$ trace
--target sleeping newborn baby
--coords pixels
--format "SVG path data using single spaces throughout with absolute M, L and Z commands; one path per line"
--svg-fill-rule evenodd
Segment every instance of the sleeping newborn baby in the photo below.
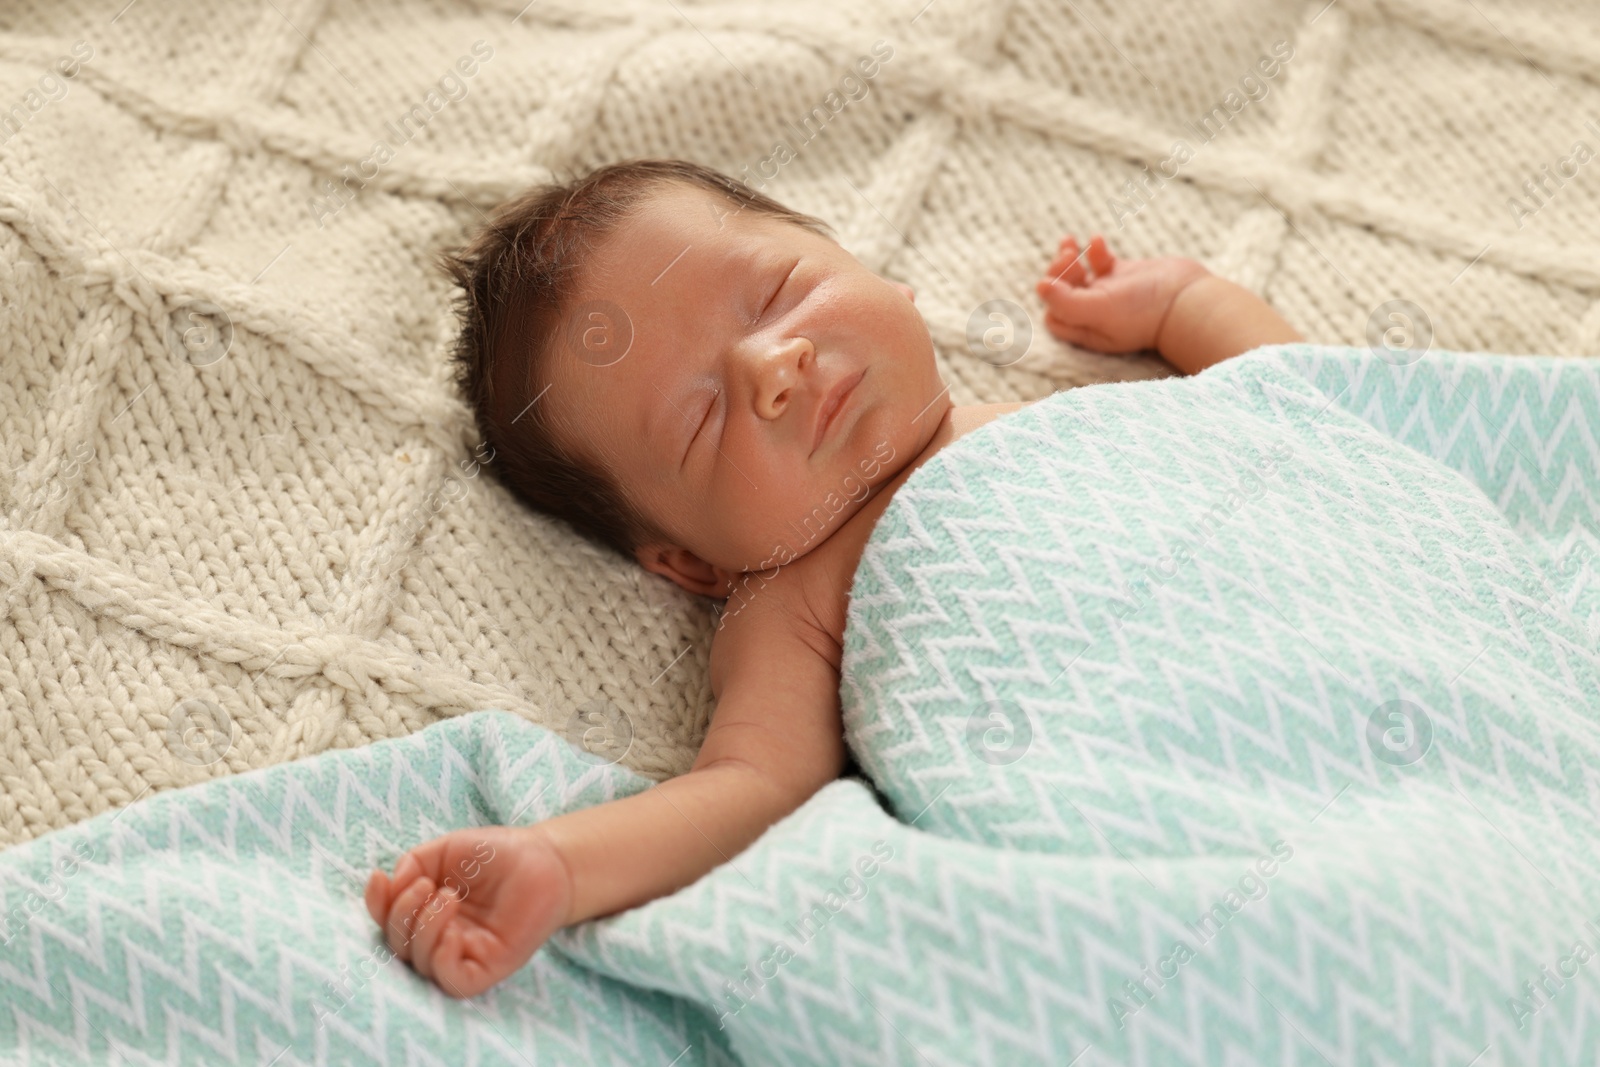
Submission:
M 875 523 L 910 474 L 951 441 L 1024 404 L 952 405 L 911 288 L 872 273 L 827 235 L 827 228 L 713 171 L 682 161 L 643 160 L 609 165 L 564 186 L 535 188 L 508 203 L 451 265 L 466 294 L 457 356 L 461 382 L 506 484 L 522 499 L 694 593 L 726 601 L 709 656 L 715 709 L 693 770 L 639 794 L 529 826 L 464 828 L 416 847 L 369 880 L 365 902 L 395 952 L 451 996 L 474 996 L 516 971 L 557 928 L 637 906 L 687 885 L 734 856 L 841 773 L 846 753 L 841 724 L 840 667 L 850 586 Z M 1259 346 L 1301 338 L 1259 298 L 1187 259 L 1118 259 L 1098 235 L 1084 245 L 1067 235 L 1037 286 L 1054 337 L 1106 353 L 1154 349 L 1187 375 Z

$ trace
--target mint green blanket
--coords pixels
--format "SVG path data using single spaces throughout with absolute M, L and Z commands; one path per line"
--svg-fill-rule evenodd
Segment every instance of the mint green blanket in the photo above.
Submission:
M 648 787 L 504 712 L 469 715 L 411 736 L 166 793 L 0 854 L 0 1059 L 45 1063 L 485 1063 L 754 1064 L 1583 1063 L 1600 1057 L 1600 567 L 1600 371 L 1586 361 L 1437 352 L 1399 367 L 1358 348 L 1263 348 L 1193 377 L 1090 387 L 1052 397 L 962 438 L 912 475 L 878 523 L 853 585 L 841 689 L 849 744 L 896 810 L 891 818 L 859 781 L 835 782 L 735 859 L 671 898 L 563 932 L 513 979 L 473 1002 L 450 1001 L 388 956 L 359 899 L 367 870 L 456 825 L 532 821 Z

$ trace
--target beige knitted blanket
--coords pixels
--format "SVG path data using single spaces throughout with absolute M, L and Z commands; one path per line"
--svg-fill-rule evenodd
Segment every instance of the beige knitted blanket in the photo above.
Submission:
M 659 778 L 688 768 L 707 719 L 710 606 L 528 514 L 485 474 L 467 414 L 446 384 L 450 291 L 429 263 L 504 195 L 545 176 L 632 155 L 684 155 L 716 165 L 831 223 L 864 264 L 916 288 L 957 403 L 1032 398 L 1064 385 L 1171 374 L 1160 360 L 1074 353 L 1048 338 L 1031 284 L 1062 233 L 1105 231 L 1125 255 L 1189 254 L 1259 291 L 1313 340 L 1362 344 L 1388 330 L 1450 348 L 1589 354 L 1600 338 L 1600 14 L 1589 0 L 1239 0 L 1219 5 L 1156 0 L 825 0 L 801 5 L 642 0 L 486 0 L 444 15 L 436 3 L 358 4 L 292 0 L 197 6 L 180 0 L 21 0 L 0 11 L 0 654 L 0 844 L 18 842 L 163 789 L 410 732 L 446 716 L 496 706 L 593 742 L 637 771 Z

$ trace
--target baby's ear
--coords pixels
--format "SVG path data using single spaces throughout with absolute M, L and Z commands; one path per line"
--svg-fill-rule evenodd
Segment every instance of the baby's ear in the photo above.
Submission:
M 721 569 L 705 562 L 688 550 L 673 546 L 652 544 L 636 547 L 635 554 L 640 564 L 653 573 L 664 576 L 689 592 L 715 598 L 727 597 L 732 584 L 729 575 Z
M 910 301 L 914 303 L 915 299 L 914 290 L 907 284 L 891 280 L 891 284 L 903 292 Z

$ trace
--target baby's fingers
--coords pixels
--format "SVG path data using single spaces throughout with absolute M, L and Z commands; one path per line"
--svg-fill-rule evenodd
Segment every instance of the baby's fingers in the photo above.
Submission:
M 1065 322 L 1047 314 L 1045 321 L 1046 328 L 1057 339 L 1079 347 L 1102 351 L 1106 350 L 1106 338 L 1094 329 L 1078 324 Z
M 432 979 L 436 973 L 436 959 L 441 945 L 450 940 L 459 943 L 459 935 L 453 939 L 446 939 L 453 925 L 452 920 L 459 910 L 461 898 L 453 887 L 446 886 L 438 889 L 426 902 L 415 928 L 411 961 L 416 970 L 425 977 Z
M 454 997 L 462 998 L 475 996 L 489 988 L 505 975 L 468 954 L 467 938 L 470 932 L 460 923 L 453 923 L 443 931 L 431 957 L 434 979 L 442 991 Z
M 1069 235 L 1062 243 L 1055 258 L 1046 269 L 1044 283 L 1056 280 L 1063 279 L 1070 285 L 1085 285 L 1088 281 L 1088 274 L 1083 255 L 1074 236 Z
M 393 900 L 384 923 L 386 938 L 390 947 L 400 959 L 409 962 L 412 958 L 415 940 L 419 930 L 430 918 L 426 905 L 435 885 L 427 877 L 418 877 L 396 895 Z
M 1060 282 L 1052 283 L 1042 281 L 1037 288 L 1050 314 L 1067 323 L 1097 323 L 1106 317 L 1109 311 L 1109 302 L 1105 290 L 1076 287 Z
M 1089 262 L 1097 276 L 1103 276 L 1112 272 L 1116 261 L 1103 236 L 1096 234 L 1092 239 L 1087 251 Z
M 370 916 L 381 928 L 384 924 L 389 910 L 391 896 L 391 884 L 387 876 L 380 870 L 374 870 L 369 878 L 364 894 L 364 900 Z

